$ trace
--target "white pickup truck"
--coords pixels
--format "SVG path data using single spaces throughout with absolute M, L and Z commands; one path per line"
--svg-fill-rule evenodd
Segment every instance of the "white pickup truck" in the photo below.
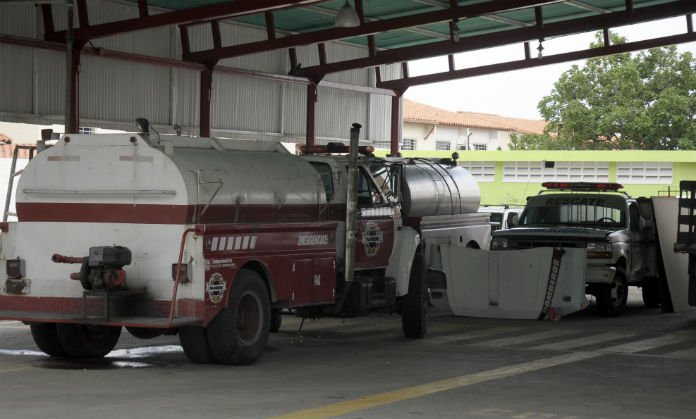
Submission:
M 635 199 L 620 191 L 622 185 L 615 183 L 563 182 L 548 182 L 541 185 L 547 188 L 535 196 L 529 197 L 524 210 L 511 229 L 494 231 L 490 250 L 509 250 L 542 247 L 587 248 L 587 267 L 585 279 L 587 293 L 595 295 L 600 314 L 607 316 L 618 316 L 626 306 L 629 284 L 642 287 L 643 299 L 647 307 L 657 307 L 660 303 L 659 281 L 660 269 L 651 202 L 648 198 Z

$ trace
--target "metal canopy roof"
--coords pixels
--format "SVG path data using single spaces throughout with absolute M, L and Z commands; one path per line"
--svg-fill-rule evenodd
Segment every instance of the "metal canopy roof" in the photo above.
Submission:
M 335 16 L 346 0 L 126 0 L 139 5 L 140 16 L 127 20 L 89 25 L 87 0 L 75 0 L 80 18 L 80 27 L 73 29 L 78 48 L 89 40 L 137 30 L 179 24 L 182 40 L 183 60 L 203 64 L 212 69 L 221 59 L 288 48 L 292 75 L 306 77 L 316 83 L 330 73 L 394 63 L 516 43 L 520 43 L 569 34 L 605 29 L 606 48 L 588 53 L 538 61 L 532 58 L 526 44 L 526 64 L 516 63 L 498 68 L 488 66 L 477 71 L 475 75 L 637 49 L 695 40 L 691 15 L 696 9 L 696 0 L 381 0 L 348 0 L 359 16 L 361 25 L 350 28 L 334 28 Z M 607 30 L 612 27 L 675 16 L 685 16 L 689 28 L 683 34 L 613 49 L 609 48 Z M 219 27 L 220 20 L 229 20 L 265 29 L 268 39 L 244 44 L 221 45 Z M 337 40 L 369 47 L 364 58 L 328 62 L 322 43 Z M 411 85 L 469 76 L 454 69 L 454 60 L 450 59 L 450 71 L 431 79 L 425 78 L 385 81 L 379 80 L 378 85 L 401 93 Z M 190 50 L 187 32 L 191 25 L 208 25 L 215 48 L 196 51 Z M 318 65 L 302 68 L 292 48 L 317 44 Z M 54 31 L 50 21 L 45 24 L 46 40 L 65 42 L 67 31 Z M 44 4 L 44 16 L 51 18 L 50 5 Z M 165 9 L 155 14 L 150 13 L 149 5 Z
M 70 106 L 65 116 L 71 133 L 78 128 L 77 103 L 78 64 L 81 51 L 171 66 L 191 66 L 200 70 L 200 131 L 203 136 L 210 134 L 210 91 L 212 84 L 212 72 L 222 59 L 271 51 L 288 50 L 290 75 L 264 75 L 273 78 L 300 80 L 307 83 L 307 144 L 313 144 L 317 86 L 327 74 L 363 68 L 375 68 L 377 90 L 392 93 L 391 140 L 392 153 L 398 149 L 400 113 L 399 98 L 411 86 L 636 50 L 696 40 L 692 15 L 696 10 L 696 0 L 348 0 L 357 13 L 359 24 L 354 27 L 335 27 L 336 14 L 348 2 L 344 0 L 125 0 L 137 5 L 138 15 L 128 19 L 90 25 L 88 0 L 60 0 L 75 5 L 80 26 L 60 31 L 55 29 L 51 0 L 42 0 L 41 5 L 45 33 L 43 45 L 31 40 L 0 36 L 0 41 L 54 49 L 61 43 L 67 43 L 69 75 L 68 94 Z M 86 47 L 90 40 L 141 30 L 175 25 L 179 29 L 183 61 L 141 56 Z M 682 33 L 611 46 L 609 30 L 614 27 L 662 19 L 677 16 L 684 16 L 687 28 Z M 603 47 L 546 56 L 532 56 L 529 42 L 542 42 L 549 38 L 592 31 L 604 31 Z M 524 49 L 524 59 L 464 69 L 455 68 L 455 53 L 519 43 Z M 220 21 L 231 21 L 265 30 L 265 39 L 253 42 L 222 45 Z M 450 68 L 444 72 L 409 78 L 408 61 L 448 55 Z M 332 60 L 327 57 L 325 42 L 338 41 L 367 46 L 364 57 Z M 214 47 L 206 50 L 191 50 L 188 29 L 195 25 L 208 30 Z M 317 65 L 302 66 L 295 48 L 308 46 L 316 48 Z M 382 80 L 380 65 L 402 63 L 402 75 L 392 80 Z

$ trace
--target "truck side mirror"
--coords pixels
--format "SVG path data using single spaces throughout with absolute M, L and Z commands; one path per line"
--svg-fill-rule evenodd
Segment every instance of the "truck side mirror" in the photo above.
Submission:
M 508 228 L 514 227 L 518 226 L 519 222 L 519 215 L 516 213 L 509 213 L 507 217 L 507 224 Z

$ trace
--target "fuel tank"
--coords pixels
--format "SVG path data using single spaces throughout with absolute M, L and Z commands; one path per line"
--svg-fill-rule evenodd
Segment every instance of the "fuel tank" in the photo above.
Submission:
M 324 191 L 319 175 L 306 161 L 285 151 L 279 144 L 248 141 L 167 136 L 155 140 L 139 134 L 113 134 L 85 135 L 73 134 L 65 137 L 52 147 L 40 153 L 29 162 L 19 183 L 16 201 L 19 221 L 48 221 L 119 222 L 153 224 L 176 224 L 224 222 L 309 221 L 319 219 L 319 205 L 325 202 Z
M 403 166 L 404 187 L 402 193 L 403 204 L 402 211 L 406 217 L 416 217 L 473 213 L 477 212 L 480 204 L 480 191 L 477 183 L 469 171 L 461 167 L 427 162 L 420 161 Z

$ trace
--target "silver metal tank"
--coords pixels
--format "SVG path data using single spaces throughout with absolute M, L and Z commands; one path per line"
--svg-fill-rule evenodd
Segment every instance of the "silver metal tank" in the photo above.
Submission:
M 480 191 L 477 183 L 469 171 L 461 167 L 419 161 L 415 163 L 404 165 L 404 188 L 402 192 L 403 204 L 402 209 L 405 217 L 416 217 L 473 213 L 477 212 L 480 204 Z

